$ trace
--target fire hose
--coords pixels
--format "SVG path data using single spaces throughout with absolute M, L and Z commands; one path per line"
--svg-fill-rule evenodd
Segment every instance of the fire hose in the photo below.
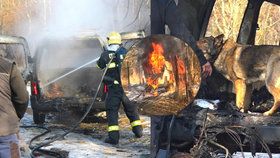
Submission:
M 31 154 L 29 155 L 33 158 L 37 157 L 34 154 L 36 151 L 39 152 L 53 156 L 58 157 L 62 157 L 60 154 L 49 150 L 41 149 L 43 147 L 49 145 L 49 144 L 61 139 L 68 134 L 77 128 L 79 125 L 85 118 L 88 114 L 92 108 L 94 104 L 99 91 L 101 87 L 102 82 L 109 66 L 113 59 L 114 58 L 111 58 L 106 67 L 103 73 L 96 92 L 93 98 L 93 100 L 91 104 L 88 107 L 86 111 L 79 121 L 71 128 L 67 131 L 64 133 L 60 135 L 55 135 L 52 139 L 45 142 L 43 142 L 39 144 L 34 147 L 32 146 L 32 142 L 42 136 L 46 134 L 52 132 L 48 128 L 40 126 L 22 126 L 20 127 L 27 128 L 41 128 L 46 130 L 47 131 L 43 133 L 32 138 L 29 144 L 29 148 L 31 149 Z M 93 61 L 89 62 L 92 63 L 92 62 Z M 85 63 L 88 64 L 90 63 Z M 69 74 L 68 72 L 67 75 Z

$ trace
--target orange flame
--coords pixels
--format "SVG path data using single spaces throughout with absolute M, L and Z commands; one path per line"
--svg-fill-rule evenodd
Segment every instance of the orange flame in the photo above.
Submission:
M 153 50 L 149 55 L 149 65 L 151 66 L 153 74 L 160 74 L 162 71 L 164 67 L 165 63 L 165 57 L 163 56 L 164 52 L 164 50 L 161 44 L 152 43 Z
M 179 75 L 184 75 L 186 73 L 186 69 L 185 66 L 184 61 L 177 57 L 176 56 L 177 60 L 178 72 Z
M 186 92 L 186 69 L 184 61 L 177 56 L 176 55 L 177 61 L 177 67 L 179 80 L 178 85 L 178 89 L 181 94 L 184 94 L 182 93 Z
M 148 59 L 148 64 L 151 69 L 152 74 L 156 76 L 152 77 L 148 77 L 147 80 L 147 84 L 153 88 L 155 90 L 157 89 L 159 84 L 158 81 L 158 75 L 162 73 L 165 65 L 165 57 L 163 56 L 164 52 L 164 50 L 161 44 L 153 43 L 152 44 L 153 51 L 149 54 Z M 159 93 L 155 92 L 154 91 L 154 95 L 156 95 Z
M 153 88 L 154 89 L 156 89 L 158 86 L 158 80 L 157 79 L 153 79 L 150 77 L 148 77 L 147 80 L 147 84 Z
M 45 94 L 45 97 L 52 99 L 62 97 L 64 96 L 64 94 L 60 86 L 61 85 L 56 84 L 58 83 L 55 83 L 51 84 Z

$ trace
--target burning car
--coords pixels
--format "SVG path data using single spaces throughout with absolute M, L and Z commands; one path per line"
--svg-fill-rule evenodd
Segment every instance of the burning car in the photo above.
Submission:
M 44 123 L 46 113 L 53 112 L 61 112 L 65 110 L 80 111 L 86 111 L 87 107 L 93 102 L 93 97 L 97 91 L 98 86 L 101 81 L 102 71 L 97 67 L 96 62 L 101 54 L 106 49 L 103 42 L 99 36 L 88 36 L 86 35 L 81 37 L 75 37 L 66 39 L 48 40 L 43 41 L 37 49 L 34 56 L 34 62 L 31 86 L 31 104 L 33 111 L 33 119 L 36 124 L 40 124 Z M 101 89 L 98 94 L 92 109 L 91 110 L 92 114 L 105 110 L 105 106 L 104 102 L 106 95 L 106 85 L 101 84 Z M 125 47 L 130 47 L 134 41 L 145 36 L 144 31 L 140 31 L 136 32 L 122 32 L 121 35 L 123 40 L 125 40 Z
M 37 49 L 34 56 L 34 64 L 33 69 L 34 73 L 32 77 L 31 88 L 31 104 L 33 111 L 33 119 L 36 124 L 42 124 L 45 120 L 45 114 L 49 112 L 60 112 L 66 109 L 67 110 L 73 109 L 84 112 L 88 105 L 92 103 L 94 95 L 97 91 L 98 84 L 100 83 L 102 72 L 96 66 L 96 62 L 104 49 L 102 40 L 98 37 L 94 36 L 95 37 L 84 37 L 80 38 L 76 37 L 66 39 L 48 40 L 43 41 Z M 105 91 L 103 90 L 98 93 L 93 110 L 96 111 L 104 110 Z

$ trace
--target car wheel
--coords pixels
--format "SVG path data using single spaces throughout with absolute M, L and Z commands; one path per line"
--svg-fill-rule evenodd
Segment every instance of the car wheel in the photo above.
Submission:
M 45 114 L 40 112 L 41 111 L 36 110 L 37 105 L 38 107 L 37 103 L 37 99 L 36 96 L 31 96 L 30 98 L 31 102 L 31 106 L 33 111 L 33 122 L 36 124 L 43 124 L 45 121 Z
M 43 124 L 45 121 L 45 114 L 39 113 L 39 112 L 35 110 L 35 112 L 33 109 L 33 120 L 35 124 Z

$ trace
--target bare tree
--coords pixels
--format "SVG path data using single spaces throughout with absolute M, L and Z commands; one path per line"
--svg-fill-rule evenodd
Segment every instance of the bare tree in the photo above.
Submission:
M 213 9 L 213 12 L 211 16 L 207 32 L 206 34 L 207 36 L 212 35 L 216 36 L 220 34 L 224 34 L 226 39 L 227 38 L 237 38 L 237 36 L 240 26 L 242 20 L 242 16 L 244 13 L 247 2 L 247 0 L 217 0 Z
M 261 8 L 259 20 L 258 21 L 259 28 L 257 31 L 255 44 L 269 44 L 276 45 L 279 43 L 280 35 L 280 21 L 279 17 L 280 13 L 280 7 L 267 2 L 264 2 L 264 3 Z
M 210 36 L 211 35 L 216 36 L 220 34 L 224 34 L 226 39 L 231 38 L 235 39 L 237 38 L 244 12 L 247 4 L 247 0 L 217 0 L 211 16 L 206 36 Z M 259 27 L 259 30 L 257 30 L 256 40 L 255 43 L 258 44 L 272 44 L 276 45 L 279 43 L 280 35 L 280 21 L 279 17 L 280 13 L 280 7 L 272 4 L 268 2 L 264 2 L 262 6 L 258 23 Z
M 0 20 L 1 24 L 0 25 L 1 33 L 4 34 L 17 34 L 21 32 L 31 32 L 31 27 L 33 23 L 32 19 L 37 18 L 38 14 L 37 14 L 40 9 L 39 5 L 40 6 L 42 2 L 37 0 L 27 0 L 23 1 L 19 0 L 0 0 Z

